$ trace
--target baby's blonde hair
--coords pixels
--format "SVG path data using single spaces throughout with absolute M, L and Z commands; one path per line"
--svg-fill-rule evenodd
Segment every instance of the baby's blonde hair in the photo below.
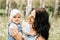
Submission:
M 22 16 L 22 13 L 17 9 L 13 9 L 13 11 L 12 9 L 9 17 L 9 20 L 10 22 L 13 17 L 14 16 L 18 13 Z

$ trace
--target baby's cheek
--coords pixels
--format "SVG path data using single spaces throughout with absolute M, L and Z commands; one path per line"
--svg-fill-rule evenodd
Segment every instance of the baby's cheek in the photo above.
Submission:
M 18 21 L 21 22 L 21 19 Z

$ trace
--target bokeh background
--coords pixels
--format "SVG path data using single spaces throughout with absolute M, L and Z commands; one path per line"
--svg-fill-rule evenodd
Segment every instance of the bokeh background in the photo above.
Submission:
M 51 27 L 49 32 L 50 34 L 49 35 L 49 39 L 47 40 L 60 40 L 60 0 L 0 0 L 0 40 L 8 40 L 8 28 L 7 24 L 8 26 L 8 21 L 9 15 L 11 10 L 15 8 L 19 9 L 22 13 L 23 15 L 23 20 L 27 19 L 27 17 L 32 9 L 35 8 L 44 7 L 47 11 L 49 14 L 49 19 Z

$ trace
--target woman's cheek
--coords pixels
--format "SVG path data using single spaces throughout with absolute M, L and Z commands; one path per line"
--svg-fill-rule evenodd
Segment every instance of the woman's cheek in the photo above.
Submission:
M 31 22 L 31 18 L 29 18 L 29 22 Z
M 31 20 L 32 24 L 34 21 L 32 17 Z

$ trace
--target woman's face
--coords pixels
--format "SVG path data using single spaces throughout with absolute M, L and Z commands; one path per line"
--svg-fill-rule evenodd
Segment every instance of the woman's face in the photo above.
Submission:
M 17 24 L 20 23 L 21 19 L 21 16 L 18 12 L 14 17 L 13 15 L 12 22 L 13 22 Z
M 34 23 L 35 15 L 35 10 L 33 10 L 29 16 L 29 23 L 32 24 Z

